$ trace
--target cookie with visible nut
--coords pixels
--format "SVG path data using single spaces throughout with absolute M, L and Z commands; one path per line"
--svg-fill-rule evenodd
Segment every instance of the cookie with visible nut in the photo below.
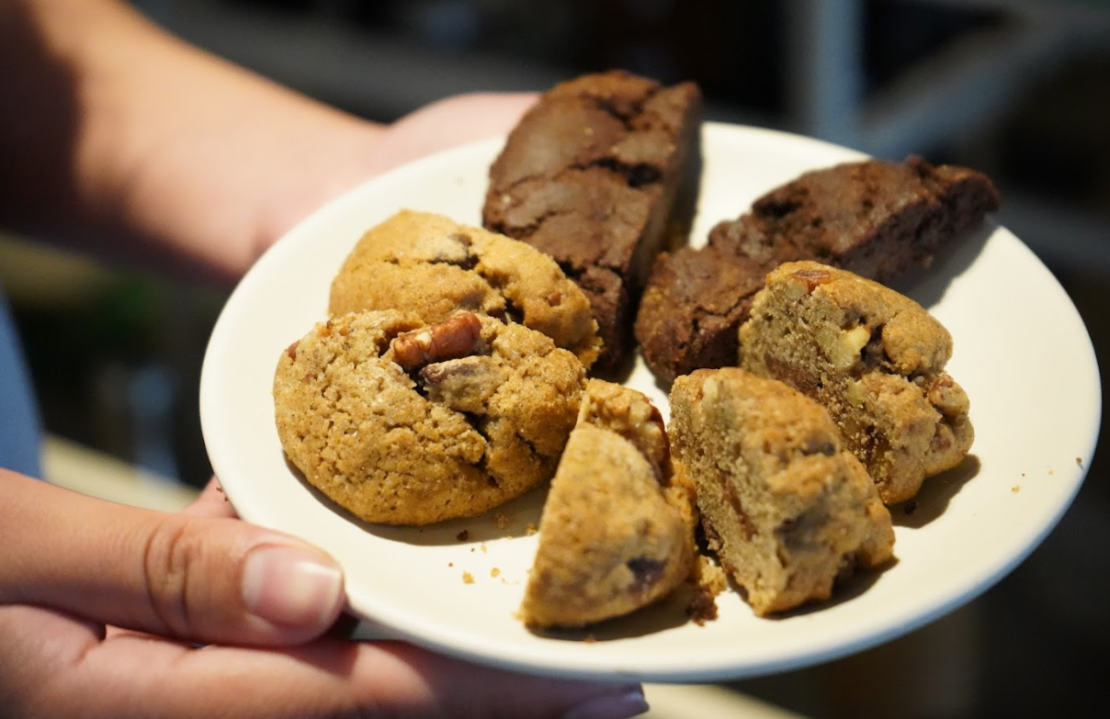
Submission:
M 778 380 L 760 378 L 737 367 L 714 370 L 702 369 L 676 379 L 670 395 L 671 419 L 668 429 L 677 466 L 681 466 L 696 485 L 698 507 L 708 544 L 732 579 L 745 590 L 746 599 L 757 615 L 763 616 L 831 598 L 836 582 L 856 568 L 874 568 L 891 559 L 894 537 L 890 514 L 859 461 L 843 447 L 835 424 L 820 405 Z
M 554 260 L 525 243 L 476 227 L 464 225 L 438 214 L 403 210 L 367 231 L 346 258 L 330 287 L 329 313 L 335 315 L 353 311 L 397 309 L 414 313 L 430 324 L 441 321 L 461 310 L 486 314 L 504 321 L 517 321 L 552 338 L 556 345 L 574 353 L 588 368 L 600 353 L 601 341 L 588 300 L 576 284 L 568 279 Z
M 969 451 L 974 438 L 968 395 L 944 370 L 953 350 L 952 337 L 940 322 L 911 298 L 852 273 L 813 262 L 786 263 L 768 275 L 766 286 L 754 298 L 750 319 L 740 328 L 741 365 L 756 374 L 781 379 L 824 405 L 838 424 L 848 447 L 861 459 L 876 484 L 881 498 L 890 505 L 914 497 L 926 478 L 959 464 Z
M 465 311 L 430 325 L 414 314 L 391 310 L 347 313 L 322 322 L 282 353 L 275 374 L 273 389 L 278 433 L 287 457 L 309 483 L 351 514 L 368 522 L 405 525 L 424 525 L 452 518 L 478 515 L 528 491 L 552 477 L 575 420 L 585 381 L 585 368 L 570 352 L 556 347 L 549 337 L 520 325 Z
M 660 413 L 642 393 L 594 378 L 588 384 L 577 419 L 545 503 L 539 529 L 539 544 L 520 611 L 521 618 L 530 628 L 581 627 L 632 612 L 663 598 L 690 576 L 693 567 L 695 514 L 692 485 L 682 475 L 673 473 L 666 433 Z

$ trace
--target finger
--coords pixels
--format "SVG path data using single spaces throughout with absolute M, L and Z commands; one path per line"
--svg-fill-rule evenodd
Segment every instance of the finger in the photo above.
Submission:
M 195 499 L 184 509 L 182 513 L 198 516 L 234 518 L 238 516 L 223 492 L 217 478 L 212 477 Z
M 398 643 L 371 644 L 324 640 L 284 651 L 210 646 L 201 649 L 135 636 L 121 635 L 86 648 L 79 660 L 64 665 L 41 663 L 42 670 L 36 681 L 25 683 L 22 704 L 33 704 L 38 714 L 52 716 L 118 717 L 156 714 L 165 718 L 207 716 L 255 718 L 358 716 L 400 718 L 431 717 L 505 719 L 509 717 L 587 719 L 623 719 L 647 710 L 639 685 L 546 679 L 466 664 Z
M 390 702 L 389 709 L 405 715 L 405 707 L 419 706 L 421 697 L 431 697 L 431 705 L 439 711 L 432 716 L 489 718 L 532 717 L 561 717 L 567 719 L 623 719 L 641 714 L 649 709 L 639 683 L 609 683 L 545 678 L 463 663 L 398 642 L 381 642 L 374 647 L 377 656 L 365 663 L 366 676 L 373 674 L 389 678 L 388 682 L 394 689 L 390 696 L 378 700 Z M 412 717 L 424 715 L 410 709 Z
M 56 608 L 99 621 L 141 631 L 198 641 L 267 645 L 300 643 L 321 635 L 337 619 L 345 603 L 340 567 L 327 554 L 299 540 L 237 520 L 162 513 L 105 502 L 0 470 L 0 537 L 5 551 L 0 552 L 0 604 L 31 604 Z

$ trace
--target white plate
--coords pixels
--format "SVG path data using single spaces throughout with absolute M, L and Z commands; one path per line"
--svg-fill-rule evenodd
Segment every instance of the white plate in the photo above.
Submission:
M 1020 562 L 1054 526 L 1078 490 L 1093 452 L 1102 407 L 1097 364 L 1083 323 L 1059 284 L 1027 248 L 1005 228 L 988 227 L 899 287 L 930 309 L 953 333 L 956 351 L 948 369 L 970 394 L 977 439 L 962 467 L 928 482 L 912 516 L 896 510 L 896 563 L 884 571 L 858 576 L 831 603 L 775 619 L 758 619 L 735 592 L 718 596 L 719 619 L 700 626 L 685 621 L 677 601 L 601 627 L 589 641 L 533 635 L 515 617 L 537 541 L 525 528 L 538 522 L 543 493 L 535 492 L 498 511 L 512 522 L 500 530 L 492 516 L 419 529 L 369 526 L 345 517 L 304 484 L 285 463 L 274 424 L 270 381 L 280 352 L 325 315 L 330 280 L 362 232 L 402 208 L 439 212 L 462 222 L 479 223 L 488 167 L 503 143 L 494 139 L 436 155 L 373 180 L 328 205 L 296 227 L 257 263 L 232 295 L 213 332 L 203 368 L 200 399 L 203 430 L 212 464 L 230 501 L 245 520 L 295 534 L 330 551 L 345 567 L 351 612 L 374 623 L 372 633 L 403 638 L 438 651 L 486 663 L 550 675 L 627 677 L 651 681 L 706 681 L 746 677 L 820 662 L 889 640 L 933 620 L 984 591 Z M 715 221 L 737 217 L 759 194 L 807 170 L 861 157 L 852 151 L 795 135 L 709 123 L 704 134 L 705 167 L 694 238 L 702 238 Z M 665 396 L 640 364 L 628 383 L 652 395 L 666 409 Z

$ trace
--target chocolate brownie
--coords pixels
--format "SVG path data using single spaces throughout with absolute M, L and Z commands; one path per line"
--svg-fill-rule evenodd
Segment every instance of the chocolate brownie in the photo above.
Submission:
M 694 83 L 684 83 L 669 87 L 619 70 L 580 77 L 549 89 L 511 132 L 505 146 L 490 169 L 490 180 L 483 211 L 483 225 L 492 230 L 527 242 L 552 257 L 588 296 L 605 344 L 596 369 L 609 371 L 620 365 L 631 349 L 634 311 L 655 255 L 682 242 L 692 216 L 700 165 L 701 95 Z
M 768 276 L 766 286 L 755 295 L 750 317 L 740 328 L 741 365 L 754 373 L 780 379 L 824 405 L 839 427 L 846 444 L 865 465 L 883 501 L 889 504 L 913 498 L 926 478 L 961 463 L 975 439 L 966 392 L 943 370 L 954 349 L 950 333 L 919 304 L 891 289 L 850 272 L 808 261 L 783 264 Z
M 684 469 L 696 484 L 697 502 L 709 548 L 716 553 L 728 574 L 745 590 L 746 599 L 760 617 L 831 597 L 836 581 L 856 567 L 875 567 L 891 559 L 894 539 L 891 517 L 859 461 L 843 448 L 836 426 L 821 405 L 779 381 L 758 377 L 737 367 L 699 370 L 675 380 L 670 396 L 672 417 L 668 429 L 676 464 Z
M 981 172 L 954 166 L 935 166 L 915 156 L 900 164 L 870 159 L 808 172 L 760 197 L 739 219 L 721 222 L 711 230 L 705 249 L 685 248 L 658 256 L 639 309 L 634 332 L 650 369 L 665 382 L 700 367 L 717 367 L 735 363 L 738 349 L 737 330 L 749 313 L 752 295 L 762 286 L 764 276 L 782 262 L 809 259 L 845 269 L 880 282 L 888 282 L 916 265 L 927 265 L 941 244 L 982 223 L 985 215 L 998 209 L 1000 198 L 992 182 Z

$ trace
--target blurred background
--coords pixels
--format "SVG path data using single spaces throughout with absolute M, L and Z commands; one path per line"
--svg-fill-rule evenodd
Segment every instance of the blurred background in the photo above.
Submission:
M 619 67 L 667 81 L 696 80 L 706 95 L 709 119 L 757 125 L 814 135 L 895 160 L 914 153 L 987 171 L 1005 197 L 999 220 L 1027 243 L 1059 278 L 1081 311 L 1100 357 L 1110 352 L 1110 320 L 1103 297 L 1110 269 L 1110 4 L 1104 1 L 910 0 L 576 0 L 146 0 L 135 5 L 184 39 L 352 112 L 384 123 L 445 95 L 478 90 L 541 90 L 579 73 Z M 1105 457 L 1097 453 L 1079 497 L 1054 533 L 1020 568 L 980 598 L 940 621 L 886 646 L 823 666 L 714 688 L 712 710 L 693 711 L 690 695 L 659 692 L 656 716 L 767 716 L 1002 717 L 1074 714 L 1101 701 L 1102 655 L 1110 640 L 1104 597 L 1110 594 L 1110 498 Z M 27 238 L 0 237 L 0 280 L 8 291 L 29 358 L 50 437 L 47 472 L 105 478 L 100 491 L 147 503 L 177 506 L 211 474 L 198 428 L 197 387 L 206 340 L 226 296 L 214 291 L 53 251 Z

